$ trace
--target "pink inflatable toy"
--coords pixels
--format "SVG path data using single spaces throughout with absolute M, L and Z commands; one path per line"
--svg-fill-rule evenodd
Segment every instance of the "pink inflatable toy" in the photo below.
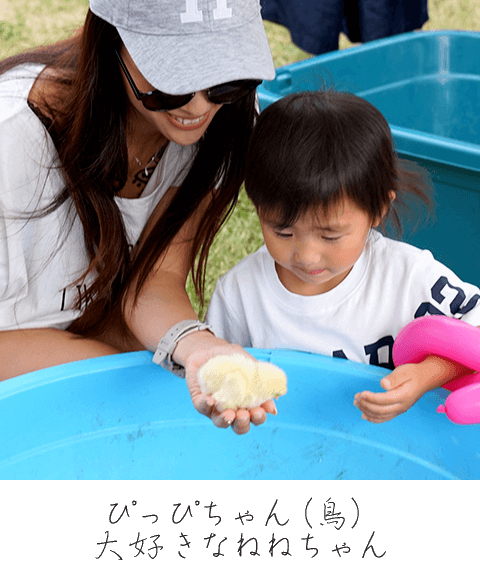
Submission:
M 459 363 L 475 371 L 475 372 L 449 382 L 443 387 L 451 391 L 445 402 L 437 408 L 437 412 L 445 413 L 452 422 L 459 424 L 480 424 L 480 366 L 480 329 L 457 319 L 436 315 L 417 318 L 401 330 L 396 339 L 393 348 L 393 360 L 396 367 L 406 363 L 418 363 L 422 361 L 429 355 L 437 355 Z

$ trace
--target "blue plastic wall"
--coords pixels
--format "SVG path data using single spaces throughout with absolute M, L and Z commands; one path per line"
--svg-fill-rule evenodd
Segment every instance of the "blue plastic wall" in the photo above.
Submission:
M 230 429 L 219 429 L 193 408 L 184 382 L 151 362 L 152 353 L 139 352 L 77 362 L 25 375 L 0 383 L 0 479 L 419 479 L 480 479 L 480 443 L 477 425 L 457 426 L 435 410 L 448 393 L 443 390 L 428 393 L 406 413 L 389 422 L 378 425 L 362 420 L 360 411 L 353 406 L 354 393 L 367 389 L 380 391 L 379 379 L 388 371 L 381 368 L 306 353 L 277 350 L 251 350 L 257 358 L 275 363 L 287 371 L 288 393 L 277 401 L 278 416 L 269 416 L 265 424 L 252 428 L 247 435 L 238 436 Z

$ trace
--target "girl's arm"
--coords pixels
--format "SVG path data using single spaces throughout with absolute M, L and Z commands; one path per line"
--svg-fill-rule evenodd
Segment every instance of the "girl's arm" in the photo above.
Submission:
M 450 360 L 436 356 L 428 356 L 424 361 L 417 364 L 405 364 L 398 367 L 380 381 L 381 386 L 385 389 L 386 393 L 374 393 L 370 391 L 364 391 L 355 395 L 354 403 L 363 413 L 362 418 L 377 423 L 388 421 L 409 409 L 426 392 L 443 385 L 452 379 L 469 374 L 472 370 Z
M 182 228 L 169 249 L 153 269 L 142 289 L 137 302 L 133 304 L 133 295 L 128 296 L 125 308 L 126 323 L 134 335 L 145 348 L 154 351 L 163 335 L 177 323 L 187 319 L 198 319 L 185 289 L 189 268 L 188 260 L 193 236 L 209 201 L 205 201 L 202 207 Z M 173 353 L 173 359 L 186 367 L 186 381 L 195 408 L 201 413 L 211 418 L 215 425 L 222 427 L 232 426 L 236 433 L 241 434 L 248 432 L 251 422 L 256 425 L 265 422 L 267 412 L 276 413 L 274 402 L 270 400 L 262 406 L 251 410 L 240 409 L 236 412 L 230 409 L 221 413 L 216 409 L 214 400 L 202 394 L 197 376 L 198 369 L 211 357 L 222 354 L 247 353 L 239 346 L 217 338 L 207 330 L 193 333 L 180 340 Z M 152 222 L 163 212 L 166 201 L 155 212 Z

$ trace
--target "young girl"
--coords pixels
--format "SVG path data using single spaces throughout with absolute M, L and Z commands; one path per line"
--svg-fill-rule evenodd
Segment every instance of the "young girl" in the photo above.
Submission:
M 428 202 L 428 188 L 419 172 L 409 171 L 395 155 L 389 126 L 379 111 L 368 102 L 349 93 L 324 91 L 298 93 L 284 98 L 266 108 L 259 118 L 247 154 L 245 187 L 258 212 L 265 243 L 257 252 L 247 257 L 218 281 L 205 318 L 220 336 L 244 346 L 298 349 L 393 368 L 392 348 L 395 337 L 404 326 L 415 318 L 428 314 L 441 314 L 458 318 L 475 326 L 480 324 L 480 289 L 458 279 L 454 273 L 434 259 L 430 252 L 386 237 L 376 230 L 390 216 L 398 223 L 397 206 L 406 194 L 413 194 Z M 360 392 L 353 402 L 371 422 L 384 422 L 405 411 L 427 391 L 465 373 L 464 368 L 441 358 L 429 356 L 422 364 L 400 366 L 381 381 L 386 393 Z
M 202 293 L 203 274 L 211 242 L 236 201 L 244 173 L 243 158 L 255 117 L 255 89 L 261 80 L 274 78 L 274 67 L 261 18 L 259 0 L 234 0 L 198 3 L 187 0 L 90 0 L 90 9 L 79 33 L 71 39 L 5 60 L 0 65 L 0 379 L 76 360 L 141 349 L 158 350 L 154 360 L 179 374 L 184 366 L 195 407 L 223 428 L 231 424 L 239 434 L 248 431 L 250 420 L 259 425 L 274 408 L 272 403 L 251 411 L 217 413 L 214 402 L 201 394 L 196 375 L 199 367 L 213 355 L 238 352 L 238 347 L 216 337 L 197 317 L 184 288 L 189 270 L 193 272 L 198 293 Z

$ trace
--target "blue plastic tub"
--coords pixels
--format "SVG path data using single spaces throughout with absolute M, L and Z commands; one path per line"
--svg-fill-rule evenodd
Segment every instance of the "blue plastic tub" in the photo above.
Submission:
M 378 382 L 387 370 L 338 359 L 291 351 L 252 350 L 257 358 L 273 362 L 287 371 L 289 392 L 277 402 L 279 413 L 245 435 L 237 437 L 231 429 L 219 429 L 193 409 L 184 381 L 153 364 L 150 352 L 139 352 L 77 362 L 29 374 L 0 383 L 0 479 L 476 479 L 480 478 L 480 445 L 478 426 L 457 426 L 435 411 L 446 395 L 444 389 L 428 393 L 406 413 L 387 423 L 376 425 L 362 420 L 360 412 L 352 405 L 354 393 L 365 389 L 380 390 Z
M 480 32 L 436 31 L 408 33 L 323 55 L 279 68 L 273 81 L 263 83 L 258 89 L 261 109 L 283 96 L 298 91 L 320 89 L 322 84 L 333 85 L 339 90 L 349 91 L 367 99 L 383 113 L 390 125 L 399 155 L 417 162 L 430 171 L 435 187 L 436 221 L 415 232 L 407 222 L 405 226 L 404 240 L 423 248 L 429 248 L 439 260 L 447 265 L 466 281 L 480 285 L 480 58 Z

